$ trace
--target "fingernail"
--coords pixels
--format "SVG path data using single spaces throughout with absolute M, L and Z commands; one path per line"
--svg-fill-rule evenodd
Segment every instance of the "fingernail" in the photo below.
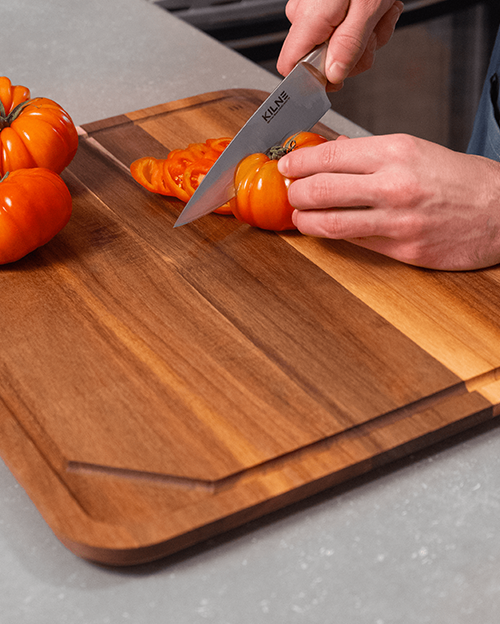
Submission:
M 347 66 L 339 61 L 334 61 L 330 67 L 328 74 L 328 80 L 333 84 L 337 84 L 342 82 L 346 76 L 347 70 Z
M 395 27 L 398 21 L 399 20 L 404 9 L 404 6 L 403 2 L 395 2 L 394 6 L 397 9 L 393 17 L 392 24 L 391 24 L 393 28 Z

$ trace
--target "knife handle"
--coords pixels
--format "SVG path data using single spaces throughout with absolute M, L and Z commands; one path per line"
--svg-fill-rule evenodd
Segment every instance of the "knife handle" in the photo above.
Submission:
M 306 65 L 309 70 L 326 86 L 327 82 L 325 70 L 325 65 L 328 47 L 328 40 L 322 44 L 318 46 L 312 51 L 302 58 L 300 62 Z

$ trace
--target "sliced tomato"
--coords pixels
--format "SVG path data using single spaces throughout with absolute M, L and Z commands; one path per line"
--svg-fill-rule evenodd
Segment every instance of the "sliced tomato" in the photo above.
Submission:
M 170 189 L 167 189 L 161 179 L 162 173 L 162 160 L 151 157 L 143 157 L 133 162 L 130 167 L 131 173 L 135 180 L 149 191 L 166 195 L 170 195 Z
M 214 163 L 213 160 L 206 158 L 202 158 L 192 163 L 185 168 L 183 175 L 182 185 L 184 190 L 191 196 L 192 196 L 205 176 L 211 168 Z
M 133 162 L 130 168 L 132 175 L 136 181 L 150 191 L 169 196 L 173 196 L 184 202 L 188 202 L 211 167 L 230 142 L 231 138 L 224 137 L 216 139 L 209 139 L 204 143 L 191 143 L 184 149 L 173 149 L 164 160 L 151 157 L 143 157 Z M 232 214 L 231 202 L 228 202 L 214 211 L 220 214 Z
M 208 146 L 220 154 L 224 151 L 224 149 L 228 146 L 232 139 L 227 137 L 224 137 L 216 139 L 209 139 L 205 142 Z

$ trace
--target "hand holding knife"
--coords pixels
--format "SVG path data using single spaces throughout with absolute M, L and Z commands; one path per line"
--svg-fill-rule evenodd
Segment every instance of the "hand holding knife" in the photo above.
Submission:
M 271 147 L 281 142 L 291 135 L 311 129 L 330 108 L 331 104 L 326 92 L 325 62 L 328 42 L 325 42 L 303 58 L 258 109 L 237 134 L 209 171 L 175 223 L 174 228 L 189 223 L 213 211 L 231 199 L 234 194 L 233 182 L 235 169 L 241 160 L 250 154 L 257 152 L 265 152 Z

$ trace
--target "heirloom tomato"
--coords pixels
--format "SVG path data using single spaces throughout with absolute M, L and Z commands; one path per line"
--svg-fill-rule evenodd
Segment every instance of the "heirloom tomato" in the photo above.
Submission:
M 0 77 L 0 177 L 10 171 L 35 167 L 47 168 L 59 173 L 72 161 L 78 146 L 78 135 L 74 124 L 67 112 L 52 100 L 41 97 L 30 99 L 30 90 L 20 85 L 12 85 L 8 77 Z
M 153 157 L 143 157 L 133 162 L 130 167 L 131 174 L 137 182 L 150 191 L 168 196 L 173 196 L 186 203 L 187 203 L 208 171 L 232 139 L 223 137 L 218 139 L 210 139 L 203 143 L 191 143 L 184 149 L 175 149 L 170 152 L 165 159 L 157 159 Z M 221 214 L 231 214 L 232 211 L 228 203 L 214 211 Z
M 66 185 L 59 175 L 51 170 L 43 168 L 19 169 L 6 174 L 0 182 L 0 265 L 16 261 L 37 248 L 45 244 L 57 234 L 68 223 L 72 210 L 72 197 Z
M 318 145 L 328 140 L 317 133 L 301 132 L 286 140 L 282 145 L 270 149 L 268 154 L 260 153 L 251 154 L 242 160 L 237 167 L 234 180 L 235 192 L 235 200 L 232 205 L 233 213 L 239 220 L 259 228 L 278 231 L 296 229 L 291 218 L 294 209 L 288 201 L 288 189 L 293 180 L 282 176 L 277 167 L 279 158 L 292 150 Z

